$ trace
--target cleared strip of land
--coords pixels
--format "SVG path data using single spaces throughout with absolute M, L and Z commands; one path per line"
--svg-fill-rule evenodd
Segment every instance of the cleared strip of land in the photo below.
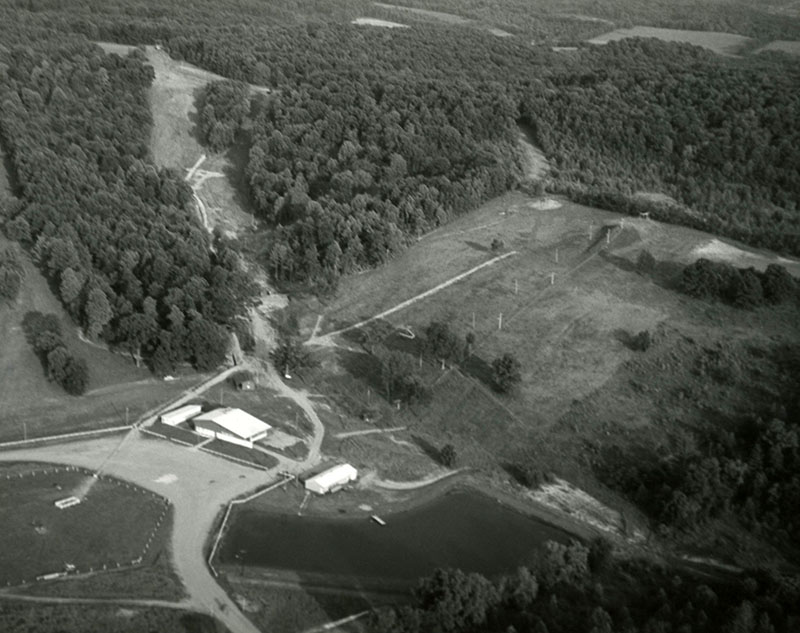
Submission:
M 324 345 L 334 336 L 359 328 L 373 321 L 384 318 L 440 291 L 484 268 L 504 259 L 517 254 L 517 251 L 511 251 L 487 261 L 436 286 L 426 291 L 398 304 L 391 308 L 369 318 L 344 328 L 327 334 L 321 337 L 312 337 L 306 342 L 310 344 Z

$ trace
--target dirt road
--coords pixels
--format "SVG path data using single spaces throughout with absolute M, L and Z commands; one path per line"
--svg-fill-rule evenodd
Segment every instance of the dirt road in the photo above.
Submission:
M 196 451 L 158 440 L 146 439 L 135 431 L 121 447 L 118 438 L 107 438 L 69 444 L 69 450 L 57 445 L 0 452 L 0 461 L 32 461 L 68 464 L 94 470 L 104 463 L 112 452 L 117 451 L 113 459 L 104 464 L 104 472 L 154 491 L 168 498 L 174 507 L 174 526 L 171 540 L 173 564 L 186 589 L 187 597 L 184 606 L 216 617 L 233 633 L 259 633 L 257 629 L 217 583 L 206 566 L 203 554 L 203 548 L 218 513 L 232 499 L 273 480 L 279 467 L 267 472 L 252 469 Z

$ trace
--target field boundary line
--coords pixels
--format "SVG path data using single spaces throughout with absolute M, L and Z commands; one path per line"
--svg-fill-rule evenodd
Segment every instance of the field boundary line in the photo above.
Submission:
M 433 295 L 482 269 L 502 260 L 512 256 L 518 254 L 518 251 L 514 250 L 486 261 L 434 287 L 396 305 L 391 308 L 362 321 L 346 327 L 326 334 L 322 336 L 309 338 L 306 344 L 314 344 L 316 340 L 321 340 L 326 338 L 330 338 L 361 327 L 371 322 L 385 317 L 403 309 L 421 300 Z
M 213 560 L 224 532 L 229 517 L 234 505 L 238 505 L 246 503 L 282 485 L 286 484 L 296 477 L 285 472 L 281 474 L 283 478 L 270 484 L 263 489 L 255 492 L 245 497 L 231 500 L 228 505 L 223 520 L 217 533 L 210 553 L 207 560 L 208 565 L 215 577 L 219 575 L 213 564 Z
M 12 447 L 23 446 L 39 442 L 55 441 L 60 440 L 104 434 L 110 434 L 116 432 L 120 432 L 124 430 L 130 430 L 134 427 L 131 425 L 122 425 L 113 427 L 55 435 L 33 438 L 25 440 L 19 440 L 4 442 L 0 443 L 0 449 Z

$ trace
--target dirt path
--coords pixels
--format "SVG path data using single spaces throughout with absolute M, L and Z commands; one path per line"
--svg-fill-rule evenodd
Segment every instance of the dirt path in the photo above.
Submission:
M 376 487 L 391 490 L 400 490 L 404 491 L 420 489 L 446 479 L 466 470 L 466 467 L 437 474 L 415 481 L 399 482 L 381 479 L 376 474 L 371 473 L 362 478 L 361 485 L 365 487 Z
M 426 291 L 398 304 L 391 308 L 369 318 L 349 326 L 321 336 L 314 335 L 306 341 L 306 345 L 330 346 L 334 345 L 333 337 L 361 327 L 373 321 L 384 318 L 438 292 L 486 267 L 490 266 L 497 262 L 517 254 L 517 251 L 511 251 L 482 263 Z
M 384 429 L 370 429 L 346 432 L 338 433 L 333 436 L 338 439 L 374 434 L 379 434 L 390 433 L 407 429 L 406 425 L 400 427 L 396 427 Z

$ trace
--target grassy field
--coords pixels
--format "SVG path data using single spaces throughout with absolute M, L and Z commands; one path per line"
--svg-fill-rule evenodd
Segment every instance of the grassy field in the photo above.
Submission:
M 170 383 L 156 380 L 146 368 L 137 368 L 129 357 L 108 352 L 104 348 L 81 341 L 78 337 L 77 327 L 63 309 L 44 278 L 25 253 L 20 252 L 26 275 L 17 301 L 12 304 L 0 303 L 0 399 L 4 410 L 0 420 L 0 441 L 10 441 L 33 437 L 121 425 L 128 419 L 131 423 L 141 414 L 162 402 L 175 396 L 196 378 L 183 378 Z M 24 315 L 31 310 L 57 314 L 61 322 L 64 340 L 71 351 L 87 360 L 90 370 L 89 391 L 82 397 L 69 396 L 60 386 L 48 381 L 41 363 L 27 341 L 21 326 Z M 17 246 L 0 234 L 0 250 Z
M 337 296 L 322 308 L 321 333 L 336 330 L 411 298 L 497 255 L 488 248 L 493 239 L 501 239 L 515 254 L 385 318 L 391 326 L 407 326 L 419 334 L 432 319 L 446 318 L 461 336 L 474 329 L 477 344 L 472 359 L 446 371 L 425 362 L 421 374 L 433 393 L 431 404 L 397 410 L 382 398 L 378 363 L 359 349 L 354 336 L 337 337 L 347 347 L 317 349 L 321 367 L 307 376 L 312 388 L 328 395 L 333 419 L 340 416 L 347 430 L 408 426 L 403 433 L 363 436 L 339 442 L 329 436 L 326 445 L 386 477 L 420 476 L 419 459 L 433 468 L 438 451 L 446 442 L 455 445 L 460 465 L 501 470 L 513 464 L 530 463 L 558 474 L 622 509 L 627 504 L 598 483 L 592 466 L 607 445 L 667 447 L 678 429 L 705 429 L 711 421 L 769 408 L 776 394 L 787 388 L 778 351 L 800 344 L 799 308 L 794 304 L 751 311 L 691 299 L 676 290 L 676 276 L 684 264 L 702 256 L 760 268 L 780 261 L 794 274 L 800 274 L 799 263 L 700 232 L 584 207 L 564 200 L 541 201 L 516 193 L 491 202 L 470 215 L 426 236 L 391 265 L 344 280 Z M 512 351 L 522 363 L 522 382 L 514 394 L 501 396 L 491 389 L 488 368 L 492 358 Z M 721 355 L 737 368 L 732 381 L 710 380 L 699 368 Z M 659 262 L 653 274 L 638 274 L 634 261 L 644 248 Z M 652 333 L 654 344 L 645 352 L 632 351 L 629 338 L 643 329 Z M 309 335 L 321 311 L 309 310 L 300 320 L 302 334 Z M 361 412 L 378 405 L 369 422 L 360 419 Z M 385 341 L 392 347 L 402 338 L 396 336 Z M 407 351 L 414 351 L 415 341 L 405 342 Z
M 237 576 L 238 567 L 222 570 L 235 600 L 260 630 L 272 633 L 295 633 L 361 612 L 370 608 L 370 602 L 359 596 L 344 596 L 335 592 L 329 594 L 302 588 L 278 587 L 262 584 L 255 578 Z M 358 622 L 354 622 L 344 626 L 338 627 L 334 630 L 354 633 L 367 630 Z
M 800 56 L 800 41 L 777 40 L 769 43 L 753 51 L 753 53 L 759 53 L 769 51 L 777 51 L 786 53 L 790 55 Z
M 610 41 L 615 41 L 632 37 L 655 38 L 670 42 L 681 42 L 703 47 L 721 55 L 735 55 L 750 42 L 751 38 L 731 33 L 711 31 L 700 31 L 660 28 L 645 26 L 636 26 L 632 28 L 618 29 L 593 38 L 587 41 L 594 44 L 604 44 Z
M 147 607 L 119 607 L 111 605 L 76 604 L 47 604 L 17 601 L 4 601 L 0 606 L 0 629 L 5 633 L 62 633 L 66 631 L 80 631 L 84 633 L 141 633 L 145 631 L 158 631 L 162 633 L 225 633 L 225 629 L 211 616 L 174 609 Z
M 155 79 L 149 93 L 153 123 L 150 144 L 154 162 L 158 165 L 188 171 L 202 155 L 207 155 L 192 183 L 205 205 L 210 225 L 220 227 L 229 234 L 237 234 L 253 227 L 254 221 L 246 191 L 244 170 L 247 158 L 247 150 L 242 144 L 236 145 L 224 154 L 212 154 L 200 144 L 196 126 L 197 116 L 196 103 L 202 89 L 209 82 L 225 78 L 192 65 L 174 60 L 165 52 L 152 46 L 146 46 L 147 61 L 155 70 Z M 124 55 L 133 47 L 111 43 L 98 43 L 106 52 Z M 254 92 L 269 92 L 264 87 L 252 86 Z
M 164 520 L 169 507 L 161 497 L 114 479 L 104 478 L 93 480 L 89 471 L 39 464 L 10 465 L 0 470 L 0 529 L 6 543 L 14 545 L 0 550 L 0 585 L 31 584 L 40 575 L 64 571 L 65 563 L 71 563 L 81 573 L 130 565 L 133 560 L 141 558 L 145 564 L 154 562 L 163 551 L 164 544 L 156 536 L 167 533 L 169 522 Z M 74 494 L 84 500 L 78 505 L 60 511 L 53 502 Z

